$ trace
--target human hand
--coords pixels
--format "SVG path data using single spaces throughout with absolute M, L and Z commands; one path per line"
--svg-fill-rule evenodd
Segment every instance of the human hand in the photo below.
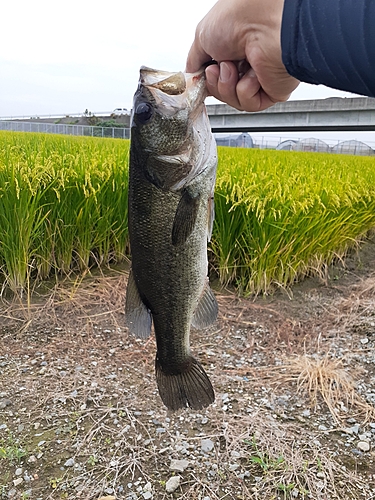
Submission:
M 197 26 L 195 38 L 188 55 L 186 67 L 187 72 L 197 72 L 204 64 L 214 59 L 219 64 L 206 67 L 207 88 L 210 95 L 240 110 L 249 111 L 261 111 L 280 101 L 286 101 L 300 82 L 288 74 L 282 62 L 281 47 L 281 25 L 284 0 L 219 0 Z

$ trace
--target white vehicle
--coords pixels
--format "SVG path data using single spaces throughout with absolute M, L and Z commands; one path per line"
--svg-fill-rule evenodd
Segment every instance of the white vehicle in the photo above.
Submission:
M 116 108 L 112 113 L 112 114 L 117 115 L 125 115 L 129 114 L 128 110 L 125 108 Z

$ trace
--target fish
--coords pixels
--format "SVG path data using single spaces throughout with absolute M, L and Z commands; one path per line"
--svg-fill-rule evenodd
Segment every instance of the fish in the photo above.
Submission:
M 203 367 L 192 354 L 190 348 L 190 328 L 204 329 L 216 321 L 218 310 L 218 303 L 209 284 L 207 246 L 211 236 L 214 218 L 214 192 L 217 164 L 217 148 L 210 126 L 204 102 L 207 95 L 204 69 L 196 73 L 168 72 L 142 66 L 132 108 L 128 198 L 128 224 L 131 255 L 131 263 L 125 299 L 125 322 L 131 334 L 144 339 L 150 335 L 153 325 L 156 341 L 155 373 L 159 394 L 164 405 L 171 410 L 186 408 L 197 410 L 207 407 L 215 400 L 214 389 Z

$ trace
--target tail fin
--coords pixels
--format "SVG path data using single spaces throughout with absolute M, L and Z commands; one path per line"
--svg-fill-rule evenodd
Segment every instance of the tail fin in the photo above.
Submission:
M 194 410 L 198 410 L 208 406 L 215 401 L 215 397 L 213 387 L 208 377 L 203 368 L 195 358 L 191 356 L 180 373 L 171 374 L 164 372 L 157 355 L 155 363 L 156 373 L 156 379 L 160 396 L 166 407 L 171 410 L 177 410 L 189 407 Z

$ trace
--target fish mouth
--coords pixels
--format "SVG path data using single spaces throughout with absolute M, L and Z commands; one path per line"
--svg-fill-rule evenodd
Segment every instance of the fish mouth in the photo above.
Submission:
M 179 95 L 186 91 L 187 84 L 186 79 L 184 73 L 180 72 L 174 73 L 163 71 L 156 70 L 148 67 L 142 66 L 140 72 L 140 83 L 148 87 L 156 88 L 169 95 Z
M 141 86 L 147 87 L 157 102 L 164 102 L 165 104 L 174 102 L 174 107 L 180 99 L 185 101 L 188 107 L 192 109 L 204 101 L 208 94 L 206 87 L 205 67 L 195 73 L 171 72 L 153 69 L 142 65 L 140 71 L 140 78 L 139 82 Z

